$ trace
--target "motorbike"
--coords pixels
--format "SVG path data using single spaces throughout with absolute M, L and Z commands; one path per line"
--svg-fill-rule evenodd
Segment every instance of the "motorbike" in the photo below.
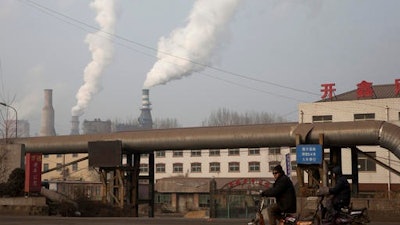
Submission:
M 257 199 L 253 197 L 254 202 L 255 202 L 257 207 L 256 208 L 256 214 L 255 218 L 253 218 L 251 222 L 248 223 L 248 225 L 266 225 L 264 217 L 262 213 L 263 209 L 266 208 L 265 199 L 264 197 L 259 197 L 261 198 Z
M 354 209 L 351 205 L 350 207 L 342 208 L 339 212 L 331 213 L 328 208 L 324 203 L 325 197 L 328 195 L 324 194 L 318 194 L 319 200 L 315 211 L 311 217 L 307 218 L 301 219 L 297 216 L 295 214 L 283 213 L 282 217 L 279 221 L 279 225 L 364 225 L 370 222 L 368 211 L 366 207 L 359 209 Z M 265 221 L 262 212 L 263 209 L 266 208 L 266 204 L 265 198 L 261 197 L 261 198 L 255 201 L 257 206 L 256 217 L 247 225 L 265 225 Z
M 364 225 L 370 222 L 369 216 L 368 215 L 368 211 L 366 207 L 358 209 L 354 209 L 352 206 L 348 207 L 341 208 L 338 212 L 333 209 L 324 205 L 324 198 L 328 195 L 324 194 L 319 196 L 320 198 L 317 210 L 314 216 L 313 221 L 315 225 Z
M 256 214 L 255 218 L 253 218 L 251 222 L 248 223 L 248 225 L 266 225 L 264 216 L 263 216 L 262 212 L 266 207 L 266 201 L 264 197 L 260 197 L 259 199 L 255 199 L 253 198 L 257 206 Z M 297 216 L 293 214 L 286 213 L 283 213 L 280 220 L 279 218 L 279 225 L 312 225 L 312 221 L 304 221 L 298 220 Z

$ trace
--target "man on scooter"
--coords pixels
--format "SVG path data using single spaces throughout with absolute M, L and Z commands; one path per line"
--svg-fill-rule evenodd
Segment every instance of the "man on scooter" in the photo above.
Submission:
M 338 213 L 343 207 L 347 207 L 350 205 L 351 193 L 350 185 L 344 175 L 343 177 L 342 171 L 340 166 L 337 166 L 332 169 L 332 175 L 336 182 L 335 186 L 331 188 L 329 188 L 329 194 L 333 194 L 332 205 L 333 203 L 333 207 Z
M 288 176 L 286 176 L 281 166 L 282 165 L 278 165 L 273 168 L 273 174 L 275 181 L 271 188 L 265 190 L 261 192 L 261 196 L 266 197 L 276 197 L 276 204 L 272 204 L 268 209 L 269 225 L 276 225 L 278 219 L 281 219 L 283 213 L 296 213 L 296 195 L 294 187 L 292 182 Z
M 318 188 L 317 195 L 329 195 L 329 200 L 326 204 L 324 208 L 323 215 L 323 219 L 330 221 L 335 221 L 341 209 L 350 205 L 351 192 L 350 185 L 347 180 L 343 174 L 340 166 L 335 166 L 332 170 L 332 177 L 335 181 L 335 185 L 331 188 L 325 187 Z

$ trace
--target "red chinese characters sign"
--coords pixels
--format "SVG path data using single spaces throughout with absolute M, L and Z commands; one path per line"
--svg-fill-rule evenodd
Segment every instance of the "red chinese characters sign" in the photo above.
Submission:
M 25 176 L 25 192 L 29 193 L 36 192 L 40 192 L 41 190 L 41 182 L 42 162 L 42 154 L 40 153 L 27 153 L 25 156 L 25 169 L 26 167 Z
M 240 178 L 242 179 L 238 179 L 230 182 L 226 185 L 230 188 L 232 188 L 243 185 L 256 185 L 263 186 L 266 188 L 268 188 L 270 186 L 270 182 L 269 181 L 258 178 Z
M 330 100 L 333 96 L 335 90 L 336 91 L 335 87 L 334 89 L 335 83 L 327 83 L 325 84 L 321 84 L 322 89 L 321 90 L 322 93 L 323 91 L 323 95 L 320 97 L 323 99 L 329 98 Z
M 374 93 L 372 86 L 372 82 L 363 81 L 358 84 L 357 85 L 357 97 L 359 98 L 368 97 L 372 97 Z
M 400 93 L 400 79 L 395 79 L 395 95 L 399 95 Z
M 358 98 L 369 98 L 374 97 L 375 94 L 373 88 L 373 82 L 362 81 L 361 82 L 357 84 L 357 88 L 356 93 Z M 333 97 L 334 91 L 336 91 L 335 87 L 334 89 L 335 83 L 324 83 L 326 84 L 321 84 L 322 89 L 320 90 L 323 94 L 322 93 L 321 99 L 330 99 Z M 395 83 L 394 93 L 396 96 L 400 96 L 400 79 L 395 79 Z

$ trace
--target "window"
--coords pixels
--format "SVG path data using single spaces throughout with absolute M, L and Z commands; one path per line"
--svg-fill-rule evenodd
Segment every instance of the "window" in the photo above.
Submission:
M 294 161 L 291 161 L 291 169 L 292 171 L 296 171 L 297 169 L 297 164 L 296 160 L 292 160 Z
M 313 123 L 322 122 L 332 122 L 332 115 L 323 115 L 319 116 L 314 116 L 312 117 L 312 121 Z
M 228 149 L 228 155 L 231 156 L 236 156 L 240 155 L 240 150 L 237 148 L 233 149 Z
M 72 156 L 74 158 L 78 157 L 78 153 L 73 153 Z
M 292 154 L 296 154 L 297 150 L 296 151 L 296 147 L 291 147 L 290 150 L 291 155 Z
M 281 153 L 281 148 L 279 147 L 270 147 L 269 150 L 269 155 L 280 155 Z
M 181 163 L 174 163 L 173 166 L 173 173 L 182 173 L 183 171 L 183 164 Z
M 156 151 L 156 157 L 162 158 L 160 157 L 165 157 L 165 151 Z
M 218 149 L 210 149 L 209 152 L 209 156 L 220 156 L 220 150 Z
M 163 163 L 157 163 L 156 166 L 156 173 L 165 173 L 165 164 Z
M 78 171 L 78 163 L 73 163 L 72 166 L 72 171 Z
M 201 173 L 201 163 L 191 163 L 191 172 L 197 173 Z
M 49 164 L 48 163 L 44 163 L 43 166 L 43 171 L 48 171 L 49 169 Z
M 240 172 L 240 163 L 238 162 L 229 162 L 229 166 L 228 171 L 231 172 Z
M 141 154 L 141 157 L 144 158 L 148 158 L 149 156 L 149 154 L 147 153 L 143 154 Z
M 177 151 L 173 151 L 173 157 L 183 157 L 183 151 L 181 150 Z
M 61 163 L 57 163 L 56 166 L 58 168 L 57 171 L 62 171 L 62 167 L 61 169 L 62 165 Z
M 139 167 L 140 173 L 148 173 L 149 172 L 149 168 L 148 164 L 141 163 Z
M 272 172 L 274 167 L 281 164 L 280 163 L 279 161 L 270 161 L 269 164 L 269 172 Z
M 171 194 L 157 193 L 155 195 L 155 203 L 168 204 L 172 203 L 171 202 Z
M 328 152 L 324 152 L 323 154 L 324 160 L 329 161 L 330 159 L 330 153 Z
M 43 154 L 43 158 L 49 158 L 49 155 L 47 154 Z
M 375 114 L 373 113 L 367 113 L 365 114 L 354 114 L 354 121 L 359 121 L 370 120 L 374 120 L 375 118 Z
M 57 154 L 56 156 L 57 158 L 61 158 L 62 156 L 62 154 Z
M 371 159 L 363 154 L 358 154 L 358 168 L 360 172 L 363 171 L 370 171 L 375 172 L 376 170 L 376 163 Z M 365 152 L 365 153 L 374 158 L 376 157 L 376 153 L 374 152 Z
M 199 194 L 199 207 L 205 208 L 209 207 L 210 197 L 210 195 L 208 194 Z
M 258 148 L 249 148 L 248 151 L 248 155 L 260 155 L 260 149 Z
M 249 172 L 260 172 L 260 162 L 249 162 Z
M 211 162 L 210 165 L 210 167 L 209 171 L 212 172 L 220 172 L 220 163 L 218 162 Z
M 191 157 L 200 157 L 201 155 L 201 150 L 191 150 Z

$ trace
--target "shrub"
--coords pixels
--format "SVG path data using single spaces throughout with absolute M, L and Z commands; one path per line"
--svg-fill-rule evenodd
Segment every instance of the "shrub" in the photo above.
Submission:
M 25 170 L 20 168 L 17 168 L 13 170 L 10 175 L 7 182 L 8 189 L 8 193 L 7 194 L 12 197 L 22 196 L 24 195 L 25 175 Z

